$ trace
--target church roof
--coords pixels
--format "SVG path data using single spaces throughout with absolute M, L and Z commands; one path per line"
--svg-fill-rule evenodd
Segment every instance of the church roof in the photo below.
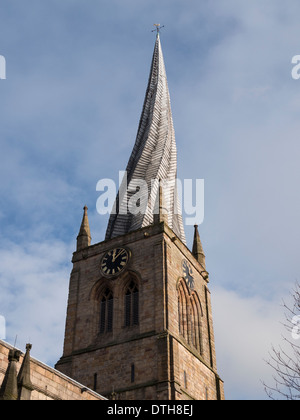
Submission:
M 177 193 L 176 183 L 177 171 L 177 152 L 168 85 L 159 33 L 158 32 L 156 39 L 149 79 L 135 143 L 127 167 L 127 184 L 125 178 L 116 199 L 114 210 L 110 216 L 105 239 L 110 239 L 149 225 L 153 223 L 153 214 L 159 188 L 159 181 L 163 181 L 164 189 L 164 197 L 166 202 L 168 215 L 168 225 L 185 244 L 185 236 Z M 128 204 L 138 190 L 140 194 L 141 202 L 146 203 L 144 210 L 137 213 L 128 211 Z M 148 188 L 147 192 L 136 189 L 137 179 L 146 181 Z M 127 191 L 126 196 L 122 193 L 124 186 Z M 127 189 L 128 184 L 133 188 Z
M 0 339 L 0 401 L 3 400 L 106 400 L 106 398 L 55 369 L 30 356 L 31 345 L 26 345 L 26 351 L 25 355 L 19 350 L 13 347 Z M 22 393 L 25 387 L 30 392 Z

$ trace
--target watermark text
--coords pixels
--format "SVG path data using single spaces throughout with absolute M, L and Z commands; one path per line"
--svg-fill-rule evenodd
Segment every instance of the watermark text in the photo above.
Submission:
M 6 324 L 5 317 L 1 315 L 0 316 L 0 339 L 5 340 L 6 338 Z
M 291 321 L 294 326 L 292 329 L 292 337 L 295 341 L 296 340 L 300 339 L 300 315 L 295 315 L 292 319 L 292 321 Z
M 0 55 L 0 79 L 6 79 L 6 60 L 4 56 Z
M 99 180 L 96 187 L 96 191 L 101 192 L 96 204 L 97 211 L 100 215 L 113 214 L 120 214 L 125 215 L 130 214 L 134 215 L 141 214 L 159 214 L 158 195 L 159 185 L 162 187 L 166 213 L 171 214 L 180 214 L 185 216 L 185 225 L 202 225 L 204 218 L 204 179 L 198 179 L 194 180 L 190 179 L 179 180 L 181 179 L 164 179 L 162 180 L 152 179 L 149 184 L 143 179 L 134 178 L 128 183 L 126 171 L 119 171 L 119 187 L 112 179 L 103 179 Z M 117 191 L 118 193 L 118 198 L 116 201 Z

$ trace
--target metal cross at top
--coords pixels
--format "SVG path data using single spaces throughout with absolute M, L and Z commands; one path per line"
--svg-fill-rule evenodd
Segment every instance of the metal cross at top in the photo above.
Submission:
M 157 35 L 158 33 L 159 35 L 160 29 L 164 28 L 164 24 L 162 27 L 161 24 L 155 24 L 153 25 L 157 28 L 151 31 L 153 32 L 157 31 Z

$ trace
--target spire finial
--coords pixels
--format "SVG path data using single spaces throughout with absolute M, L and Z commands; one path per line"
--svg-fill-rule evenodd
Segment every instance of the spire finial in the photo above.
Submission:
M 158 36 L 160 32 L 160 29 L 164 28 L 164 24 L 162 27 L 161 24 L 154 24 L 153 26 L 157 27 L 153 30 L 151 31 L 154 32 L 156 31 Z
M 87 210 L 88 210 L 87 206 L 85 205 L 83 209 L 84 211 L 83 217 L 78 237 L 77 238 L 77 251 L 78 251 L 87 247 L 90 246 L 91 242 L 91 237 L 89 223 Z
M 33 391 L 33 386 L 31 381 L 30 362 L 30 352 L 32 348 L 32 345 L 28 343 L 27 345 L 26 343 L 26 351 L 18 376 L 18 381 L 19 395 L 18 399 L 21 400 L 30 400 L 32 389 Z
M 18 398 L 17 370 L 17 365 L 19 361 L 21 353 L 20 351 L 14 348 L 9 351 L 8 358 L 9 362 L 3 381 L 2 385 L 0 389 L 0 400 L 17 400 Z
M 205 261 L 205 256 L 200 238 L 199 232 L 198 229 L 198 225 L 194 225 L 194 237 L 192 253 L 197 260 L 203 267 L 205 270 L 206 266 Z

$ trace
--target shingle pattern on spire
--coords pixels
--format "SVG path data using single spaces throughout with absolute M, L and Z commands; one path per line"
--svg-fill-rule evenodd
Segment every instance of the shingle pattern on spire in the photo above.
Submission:
M 124 205 L 121 201 L 119 191 L 115 205 L 115 212 L 111 214 L 106 233 L 106 240 L 149 225 L 153 223 L 153 210 L 158 192 L 158 181 L 151 185 L 151 180 L 169 181 L 169 187 L 164 192 L 164 196 L 168 210 L 168 225 L 185 244 L 185 236 L 175 182 L 177 175 L 177 152 L 168 85 L 159 34 L 157 34 L 149 79 L 135 144 L 127 166 L 127 185 L 134 185 L 134 179 L 142 179 L 146 181 L 148 186 L 148 205 L 145 212 L 121 214 L 120 209 Z M 132 191 L 127 194 L 125 209 L 130 199 L 137 191 Z

